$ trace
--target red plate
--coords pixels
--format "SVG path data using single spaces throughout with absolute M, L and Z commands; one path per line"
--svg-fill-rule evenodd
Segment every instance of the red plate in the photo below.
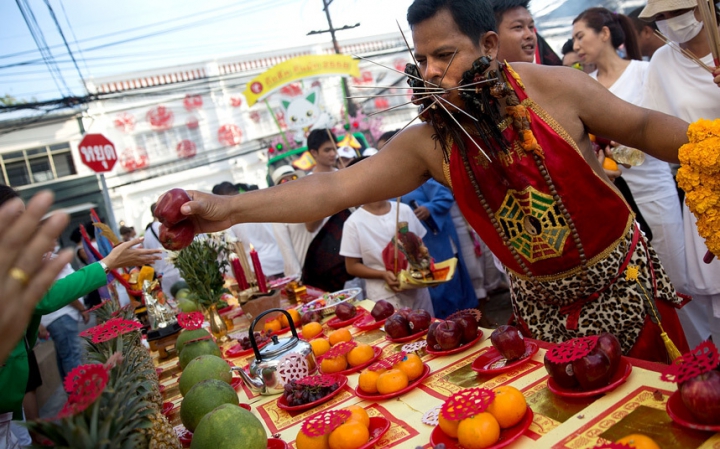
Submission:
M 310 341 L 319 338 L 325 338 L 325 334 L 323 330 L 321 333 L 315 336 L 308 340 L 306 340 L 303 336 L 302 332 L 298 332 L 298 337 L 303 340 Z
M 224 308 L 218 310 L 218 313 L 222 315 L 222 314 L 226 314 L 232 311 L 233 310 L 233 306 L 228 306 Z
M 337 318 L 337 316 L 331 319 L 326 323 L 329 327 L 333 329 L 337 329 L 348 326 L 354 323 L 368 313 L 363 307 L 357 306 L 357 314 L 353 317 L 351 319 L 342 321 Z
M 338 375 L 339 387 L 334 391 L 318 400 L 306 404 L 295 406 L 289 406 L 284 394 L 281 394 L 277 401 L 278 408 L 282 409 L 289 412 L 299 412 L 307 410 L 326 402 L 340 393 L 342 388 L 347 384 L 348 380 L 346 376 L 342 375 Z
M 424 350 L 429 354 L 437 356 L 443 356 L 455 354 L 466 350 L 478 343 L 483 336 L 482 330 L 478 329 L 478 336 L 472 341 L 453 349 L 445 351 L 441 350 L 431 350 L 427 345 Z
M 701 424 L 697 420 L 686 407 L 681 398 L 679 391 L 675 391 L 669 398 L 666 405 L 666 410 L 671 419 L 678 424 L 684 427 L 705 431 L 720 432 L 720 425 Z
M 376 322 L 374 318 L 371 314 L 367 314 L 353 324 L 357 328 L 363 331 L 366 331 L 378 329 L 385 324 L 386 319 L 381 320 Z
M 239 403 L 239 405 L 240 407 L 245 409 L 249 411 L 251 411 L 251 406 L 248 404 L 243 403 Z
M 375 346 L 373 346 L 374 356 L 367 362 L 361 365 L 354 367 L 349 368 L 345 370 L 331 374 L 335 374 L 348 375 L 357 372 L 369 366 L 375 362 L 379 358 L 382 353 L 382 349 Z M 318 367 L 320 373 L 323 374 L 319 364 L 318 363 L 319 369 Z
M 168 416 L 172 411 L 174 408 L 174 404 L 171 402 L 164 402 L 162 406 L 162 414 L 166 416 Z
M 235 390 L 238 390 L 242 384 L 242 378 L 240 377 L 232 377 L 230 384 Z
M 485 449 L 497 449 L 505 447 L 516 440 L 529 428 L 532 423 L 534 414 L 531 408 L 528 406 L 526 413 L 520 422 L 514 426 L 506 429 L 501 429 L 499 440 L 493 445 Z M 430 445 L 435 446 L 440 444 L 444 444 L 446 449 L 462 449 L 457 439 L 450 437 L 441 430 L 437 425 L 432 432 L 430 438 Z
M 623 356 L 615 373 L 610 380 L 610 383 L 606 386 L 595 390 L 583 391 L 578 387 L 567 389 L 560 387 L 552 378 L 548 378 L 548 389 L 555 394 L 562 397 L 576 398 L 591 397 L 600 395 L 603 393 L 611 391 L 626 381 L 632 371 L 632 366 L 628 360 Z
M 241 343 L 237 343 L 225 351 L 225 356 L 235 358 L 244 356 L 253 353 L 252 346 L 248 349 L 242 349 Z M 259 350 L 272 341 L 269 339 L 262 343 L 258 347 Z
M 370 440 L 364 445 L 358 449 L 368 449 L 372 448 L 389 429 L 391 427 L 391 423 L 388 419 L 381 417 L 370 417 L 369 430 L 370 436 Z
M 156 368 L 156 373 L 159 377 L 161 375 L 164 370 L 163 368 Z
M 383 395 L 375 393 L 376 394 L 370 394 L 363 392 L 359 389 L 359 386 L 355 388 L 356 395 L 362 399 L 369 400 L 381 400 L 390 399 L 401 395 L 411 390 L 424 381 L 426 377 L 430 374 L 431 370 L 427 364 L 423 364 L 424 368 L 422 373 L 420 377 L 412 382 L 405 388 L 395 392 Z
M 492 347 L 487 351 L 479 356 L 473 363 L 471 367 L 473 370 L 481 374 L 499 374 L 509 371 L 522 364 L 530 360 L 533 355 L 538 351 L 538 347 L 536 343 L 525 341 L 526 351 L 523 357 L 514 361 L 507 363 L 506 359 L 502 356 L 496 348 Z
M 281 328 L 280 330 L 272 332 L 270 335 L 272 336 L 273 335 L 278 336 L 291 331 L 290 327 L 288 326 L 289 327 Z
M 386 339 L 391 342 L 394 343 L 405 343 L 413 341 L 421 337 L 427 333 L 429 329 L 424 329 L 424 330 L 408 336 L 395 339 L 396 338 L 391 338 L 390 336 L 386 335 Z

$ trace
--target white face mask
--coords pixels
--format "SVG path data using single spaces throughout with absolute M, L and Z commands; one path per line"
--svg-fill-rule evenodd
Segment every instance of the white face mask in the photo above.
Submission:
M 698 35 L 701 31 L 703 27 L 703 23 L 697 21 L 694 14 L 694 9 L 681 15 L 664 20 L 658 20 L 656 23 L 659 31 L 672 41 L 679 43 L 684 43 L 689 41 Z

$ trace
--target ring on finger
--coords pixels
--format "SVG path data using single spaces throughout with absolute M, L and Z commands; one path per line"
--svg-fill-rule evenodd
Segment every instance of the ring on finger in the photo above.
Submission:
M 9 270 L 9 275 L 14 279 L 22 284 L 22 286 L 27 286 L 27 285 L 29 281 L 29 277 L 27 273 L 23 270 L 19 268 L 15 267 L 14 267 Z

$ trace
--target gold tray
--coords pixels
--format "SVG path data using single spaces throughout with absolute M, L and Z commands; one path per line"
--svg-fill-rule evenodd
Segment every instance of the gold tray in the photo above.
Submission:
M 434 264 L 435 272 L 446 270 L 445 276 L 441 279 L 416 279 L 411 276 L 409 270 L 402 270 L 398 275 L 398 279 L 402 290 L 430 287 L 436 286 L 449 281 L 453 278 L 457 264 L 457 258 L 453 257 L 444 261 Z

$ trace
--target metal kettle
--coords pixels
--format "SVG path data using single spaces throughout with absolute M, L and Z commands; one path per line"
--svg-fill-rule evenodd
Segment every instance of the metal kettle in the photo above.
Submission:
M 303 377 L 305 372 L 309 375 L 317 373 L 317 363 L 311 345 L 298 337 L 297 331 L 291 315 L 283 309 L 275 308 L 264 311 L 253 320 L 249 330 L 249 339 L 255 355 L 255 360 L 251 362 L 248 374 L 243 367 L 231 367 L 233 371 L 238 371 L 243 381 L 251 391 L 264 395 L 273 395 L 282 393 L 287 382 Z M 272 342 L 259 350 L 254 335 L 254 329 L 258 321 L 267 314 L 281 311 L 287 318 L 292 334 L 290 338 L 279 339 L 275 334 L 271 338 Z

